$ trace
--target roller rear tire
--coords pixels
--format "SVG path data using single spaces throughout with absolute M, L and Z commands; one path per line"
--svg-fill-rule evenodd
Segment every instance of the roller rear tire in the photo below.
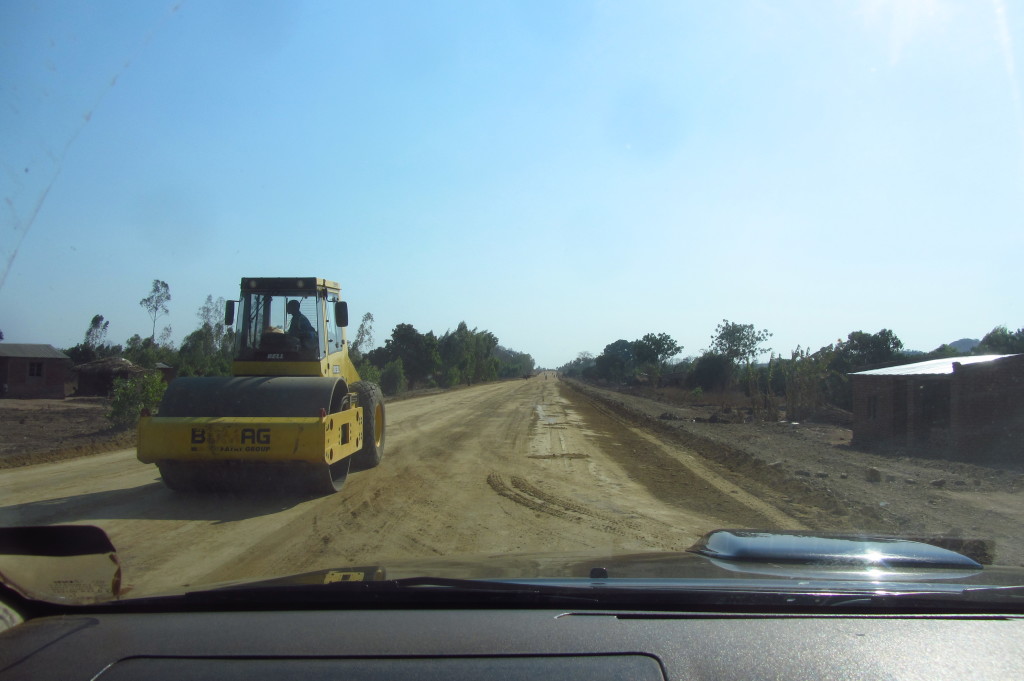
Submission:
M 363 407 L 363 445 L 359 452 L 351 456 L 351 472 L 367 470 L 379 466 L 383 454 L 385 434 L 385 412 L 382 391 L 376 383 L 360 381 L 351 384 L 350 389 L 357 397 L 358 406 Z

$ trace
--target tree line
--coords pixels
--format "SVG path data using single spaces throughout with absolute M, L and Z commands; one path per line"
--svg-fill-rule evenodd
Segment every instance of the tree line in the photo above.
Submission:
M 373 314 L 365 313 L 350 346 L 350 355 L 363 379 L 380 383 L 385 393 L 393 395 L 417 387 L 449 387 L 528 375 L 534 371 L 535 363 L 529 354 L 512 350 L 501 345 L 496 335 L 486 330 L 470 329 L 464 321 L 454 330 L 437 337 L 433 332 L 420 333 L 410 324 L 398 324 L 381 347 L 373 348 Z M 225 299 L 209 295 L 196 313 L 198 326 L 185 337 L 178 348 L 171 340 L 172 329 L 167 325 L 157 334 L 157 321 L 168 314 L 171 295 L 168 283 L 154 279 L 150 293 L 138 302 L 152 322 L 150 337 L 135 334 L 122 345 L 108 342 L 109 321 L 100 314 L 92 316 L 80 343 L 62 350 L 77 365 L 103 358 L 122 357 L 143 368 L 152 369 L 161 363 L 175 368 L 179 376 L 226 376 L 231 374 L 235 336 L 235 331 L 224 324 Z
M 402 323 L 396 325 L 382 346 L 363 352 L 364 348 L 372 343 L 372 317 L 368 312 L 363 318 L 352 347 L 352 354 L 360 374 L 364 379 L 379 382 L 384 392 L 392 395 L 418 387 L 438 387 L 447 388 L 462 384 L 467 385 L 500 379 L 531 375 L 535 367 L 534 359 L 528 354 L 503 347 L 493 332 L 469 327 L 463 320 L 454 331 L 450 330 L 439 336 L 432 331 L 421 333 L 412 324 Z
M 77 365 L 100 359 L 121 357 L 143 368 L 152 369 L 161 363 L 175 368 L 180 376 L 209 376 L 230 374 L 234 342 L 234 330 L 224 325 L 225 300 L 209 295 L 196 313 L 198 326 L 186 336 L 178 348 L 171 339 L 173 329 L 168 324 L 157 335 L 157 321 L 169 313 L 168 304 L 171 299 L 170 288 L 163 280 L 154 280 L 149 294 L 138 302 L 152 321 L 152 332 L 148 338 L 135 333 L 123 345 L 108 342 L 109 321 L 99 313 L 92 317 L 81 342 L 62 351 Z
M 709 347 L 700 357 L 689 357 L 673 364 L 670 360 L 680 354 L 684 348 L 666 333 L 649 333 L 634 341 L 621 339 L 607 345 L 597 357 L 582 352 L 575 360 L 558 369 L 567 376 L 614 382 L 659 382 L 670 374 L 678 380 L 678 374 L 685 373 L 690 384 L 703 389 L 725 388 L 734 376 L 736 367 L 742 363 L 750 364 L 760 355 L 769 350 L 763 345 L 772 334 L 766 330 L 758 330 L 751 324 L 739 324 L 724 320 L 716 328 Z
M 849 374 L 858 371 L 949 357 L 968 355 L 1024 353 L 1024 328 L 1012 332 L 1004 326 L 994 327 L 973 349 L 966 351 L 944 344 L 928 353 L 906 351 L 902 342 L 891 329 L 882 329 L 875 333 L 854 330 L 845 338 L 814 351 L 797 346 L 787 358 L 775 354 L 766 344 L 772 334 L 751 324 L 742 324 L 724 320 L 716 328 L 709 345 L 700 355 L 669 362 L 683 350 L 668 334 L 648 334 L 634 341 L 620 339 L 607 345 L 599 356 L 584 352 L 558 369 L 565 375 L 592 381 L 625 384 L 631 383 L 674 384 L 692 390 L 696 398 L 707 392 L 742 391 L 767 417 L 775 412 L 775 397 L 786 397 L 788 419 L 802 419 L 830 404 L 848 410 L 852 408 L 852 387 Z M 760 363 L 755 360 L 769 353 L 769 361 Z

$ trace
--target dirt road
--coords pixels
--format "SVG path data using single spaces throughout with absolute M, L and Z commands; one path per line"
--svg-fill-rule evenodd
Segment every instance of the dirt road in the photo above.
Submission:
M 359 564 L 385 564 L 398 559 L 559 551 L 683 550 L 701 534 L 716 527 L 801 527 L 799 522 L 734 484 L 732 479 L 695 455 L 600 411 L 548 374 L 529 379 L 485 385 L 389 404 L 385 459 L 379 468 L 350 476 L 341 493 L 317 499 L 180 496 L 162 486 L 155 466 L 140 464 L 130 450 L 4 471 L 0 478 L 0 525 L 85 523 L 103 526 L 119 550 L 127 586 L 135 595 L 213 582 Z

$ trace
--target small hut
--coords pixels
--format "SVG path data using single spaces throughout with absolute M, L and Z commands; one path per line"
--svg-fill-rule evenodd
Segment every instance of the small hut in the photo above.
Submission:
M 95 360 L 74 367 L 78 380 L 77 396 L 109 396 L 112 392 L 115 378 L 131 378 L 146 373 L 146 370 L 123 358 L 114 357 Z

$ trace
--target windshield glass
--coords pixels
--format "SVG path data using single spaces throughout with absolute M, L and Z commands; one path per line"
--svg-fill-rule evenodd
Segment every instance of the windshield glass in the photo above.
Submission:
M 319 358 L 323 356 L 324 348 L 316 329 L 321 328 L 322 310 L 319 297 L 295 293 L 291 295 L 284 293 L 277 295 L 245 292 L 242 297 L 242 316 L 238 324 L 238 360 L 267 359 L 269 355 L 279 355 L 282 360 L 285 354 L 291 357 Z
M 984 567 L 933 569 L 935 581 L 989 583 L 1024 566 L 1024 323 L 1020 281 L 1024 236 L 1024 6 L 1000 0 L 685 1 L 168 2 L 9 0 L 0 4 L 0 157 L 0 526 L 97 525 L 117 548 L 122 598 L 296 574 L 542 578 L 759 579 L 825 573 L 772 567 L 686 551 L 715 529 L 898 537 L 968 555 Z

